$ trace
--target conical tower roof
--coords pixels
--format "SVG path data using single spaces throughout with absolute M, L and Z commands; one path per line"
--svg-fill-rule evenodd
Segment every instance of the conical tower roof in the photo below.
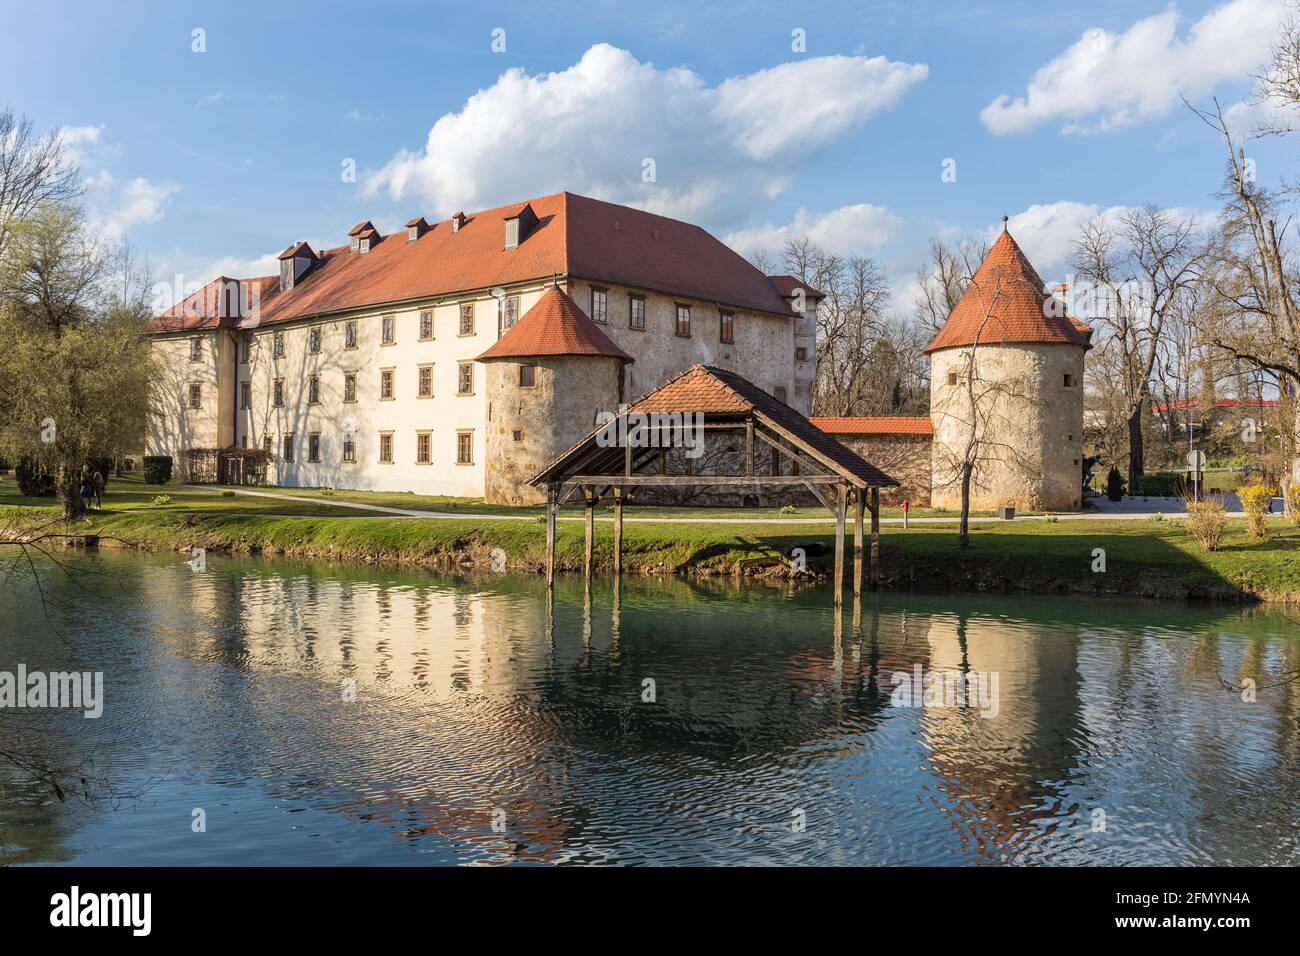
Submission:
M 477 361 L 512 358 L 585 355 L 612 357 L 629 363 L 634 359 L 617 346 L 558 285 L 554 285 L 490 348 L 477 357 Z
M 941 349 L 970 346 L 975 344 L 1046 343 L 1067 344 L 1089 349 L 1088 333 L 1081 331 L 1078 323 L 1066 315 L 1064 305 L 1046 292 L 1044 283 L 1006 228 L 990 250 L 945 323 L 923 351 L 928 353 Z

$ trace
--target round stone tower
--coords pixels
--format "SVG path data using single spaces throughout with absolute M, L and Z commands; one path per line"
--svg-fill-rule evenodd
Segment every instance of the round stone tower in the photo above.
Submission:
M 931 357 L 932 507 L 959 509 L 964 464 L 971 463 L 970 500 L 972 510 L 991 510 L 1011 504 L 1021 511 L 1077 509 L 1081 506 L 1084 354 L 1090 347 L 1088 326 L 1067 316 L 1063 302 L 1053 297 L 1005 227 L 942 328 L 924 350 Z
M 485 501 L 496 504 L 533 504 L 545 502 L 545 492 L 529 485 L 528 480 L 595 427 L 598 412 L 616 412 L 623 393 L 623 365 L 634 360 L 614 343 L 558 285 L 554 286 L 488 350 L 476 358 L 486 366 L 486 452 Z

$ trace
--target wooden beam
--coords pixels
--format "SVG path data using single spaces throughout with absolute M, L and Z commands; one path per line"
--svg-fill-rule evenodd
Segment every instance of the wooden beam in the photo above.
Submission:
M 613 557 L 613 573 L 616 578 L 621 576 L 622 568 L 623 522 L 623 504 L 624 494 L 622 488 L 614 487 L 614 534 Z
M 857 489 L 854 495 L 854 558 L 853 591 L 855 598 L 861 595 L 863 579 L 864 539 L 864 511 L 866 500 L 863 490 Z
M 843 589 L 845 546 L 845 535 L 846 515 L 848 491 L 846 485 L 842 485 L 837 489 L 838 493 L 835 512 L 836 522 L 834 564 L 834 603 L 837 610 L 843 606 Z
M 746 438 L 746 476 L 754 476 L 754 429 L 752 419 L 747 419 L 745 424 Z
M 585 504 L 584 510 L 585 526 L 584 575 L 584 579 L 589 585 L 592 577 L 593 563 L 594 531 L 594 515 L 596 500 L 595 489 L 584 492 Z
M 879 548 L 880 522 L 879 488 L 871 487 L 871 519 L 870 572 L 870 582 L 873 590 L 878 588 L 880 571 Z
M 808 491 L 825 507 L 834 515 L 836 511 L 836 505 L 826 495 L 823 491 L 813 484 L 805 483 Z
M 617 475 L 583 474 L 568 477 L 564 482 L 577 485 L 605 483 L 614 486 L 691 486 L 708 485 L 731 486 L 745 485 L 770 486 L 786 486 L 813 483 L 823 485 L 837 485 L 845 480 L 837 475 L 807 474 L 799 476 L 731 476 L 707 475 Z
M 548 589 L 553 586 L 554 580 L 556 521 L 556 487 L 554 483 L 547 483 L 546 529 L 546 577 Z

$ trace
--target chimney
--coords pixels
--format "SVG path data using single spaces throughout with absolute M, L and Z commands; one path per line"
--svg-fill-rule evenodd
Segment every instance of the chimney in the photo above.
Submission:
M 504 249 L 514 249 L 525 241 L 537 222 L 537 218 L 530 204 L 526 204 L 519 212 L 505 219 L 505 238 Z
M 428 228 L 428 224 L 424 217 L 417 217 L 410 220 L 406 223 L 408 242 L 413 242 L 419 239 Z

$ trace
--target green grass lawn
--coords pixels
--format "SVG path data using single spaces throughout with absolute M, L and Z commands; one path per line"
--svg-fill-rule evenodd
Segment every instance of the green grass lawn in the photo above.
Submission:
M 1271 520 L 1268 540 L 1249 539 L 1242 520 L 1230 520 L 1221 551 L 1204 553 L 1178 521 L 1125 520 L 998 522 L 972 525 L 972 546 L 958 551 L 954 524 L 885 526 L 882 531 L 882 574 L 885 586 L 940 591 L 992 590 L 1082 594 L 1236 598 L 1263 597 L 1300 603 L 1300 532 L 1280 517 Z M 512 509 L 535 518 L 529 521 L 485 520 L 468 511 L 464 518 L 422 519 L 377 516 L 342 507 L 316 492 L 309 503 L 243 496 L 225 497 L 222 490 L 148 486 L 135 479 L 111 480 L 104 508 L 80 520 L 72 530 L 133 546 L 158 550 L 204 547 L 217 551 L 278 554 L 306 558 L 437 565 L 489 565 L 493 548 L 503 550 L 510 569 L 536 572 L 544 563 L 544 524 L 537 509 Z M 704 514 L 754 515 L 755 521 L 735 524 L 639 522 L 625 526 L 624 564 L 630 573 L 730 573 L 767 564 L 776 572 L 794 547 L 805 548 L 812 571 L 824 576 L 830 565 L 833 536 L 829 525 L 780 525 L 761 520 L 777 513 L 715 509 Z M 0 478 L 0 506 L 9 516 L 58 513 L 54 499 L 22 499 L 10 476 Z M 557 557 L 562 570 L 582 567 L 583 524 L 565 520 L 557 528 Z M 600 522 L 596 535 L 596 563 L 606 571 L 612 562 L 612 526 Z M 1105 572 L 1093 572 L 1097 548 L 1105 551 Z M 375 494 L 376 503 L 418 497 Z M 701 511 L 663 509 L 659 515 L 697 514 Z M 347 499 L 370 500 L 367 493 L 348 493 Z M 170 497 L 163 505 L 152 503 L 159 493 Z

